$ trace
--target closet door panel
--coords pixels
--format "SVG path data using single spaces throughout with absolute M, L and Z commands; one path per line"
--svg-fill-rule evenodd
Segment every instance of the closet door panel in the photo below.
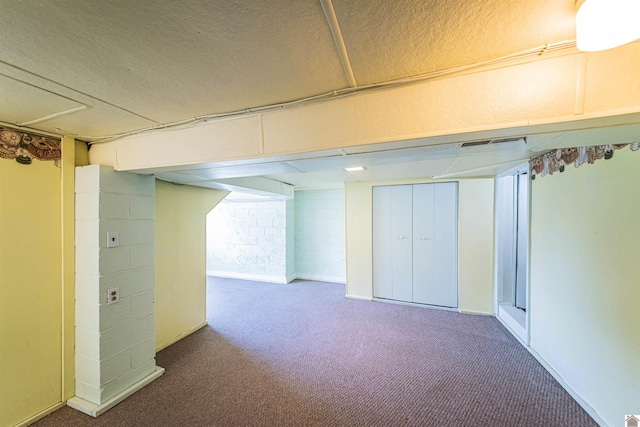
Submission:
M 373 286 L 373 297 L 380 298 L 393 299 L 392 241 L 392 187 L 373 187 L 373 190 Z
M 393 299 L 403 301 L 413 301 L 413 288 L 412 283 L 413 279 L 412 234 L 412 185 L 402 185 L 400 186 L 392 186 L 392 260 L 393 282 Z
M 428 304 L 433 304 L 430 300 L 431 289 L 434 287 L 434 272 L 436 268 L 435 261 L 436 252 L 435 243 L 435 184 L 423 184 L 413 186 L 413 278 L 413 292 L 414 302 Z
M 433 285 L 430 290 L 430 304 L 449 307 L 458 307 L 457 269 L 457 183 L 442 183 L 435 186 L 435 246 L 434 263 L 437 267 L 434 271 Z

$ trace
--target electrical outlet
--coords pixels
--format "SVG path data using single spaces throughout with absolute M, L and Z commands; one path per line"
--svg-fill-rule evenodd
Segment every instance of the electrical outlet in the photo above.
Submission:
M 118 303 L 120 299 L 120 292 L 119 287 L 117 288 L 113 288 L 108 290 L 107 293 L 107 305 Z
M 111 248 L 118 247 L 120 246 L 119 233 L 120 232 L 112 231 L 111 232 L 107 232 L 107 248 Z

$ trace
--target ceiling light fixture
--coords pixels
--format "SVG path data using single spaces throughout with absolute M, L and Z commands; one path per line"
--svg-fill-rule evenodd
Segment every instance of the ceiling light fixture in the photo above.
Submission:
M 585 0 L 578 10 L 576 17 L 576 42 L 578 50 L 587 51 L 597 51 L 609 49 L 620 46 L 640 38 L 640 25 L 636 22 L 640 14 L 640 1 L 636 0 Z
M 344 168 L 344 171 L 349 172 L 362 171 L 366 170 L 366 167 L 362 166 L 356 166 L 354 167 L 350 167 Z

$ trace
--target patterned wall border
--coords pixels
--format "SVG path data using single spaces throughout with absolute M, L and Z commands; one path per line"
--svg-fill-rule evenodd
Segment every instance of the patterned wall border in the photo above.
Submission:
M 556 172 L 564 172 L 565 166 L 573 164 L 576 168 L 586 163 L 592 164 L 597 160 L 604 159 L 608 160 L 613 157 L 614 151 L 629 146 L 632 151 L 637 151 L 640 147 L 640 142 L 629 144 L 600 145 L 585 147 L 577 147 L 558 149 L 554 150 L 532 159 L 530 163 L 531 179 L 535 179 L 538 174 L 541 178 L 546 175 L 552 175 Z
M 53 161 L 56 166 L 60 167 L 61 163 L 61 150 L 60 139 L 55 137 L 40 135 L 32 133 L 0 126 L 0 158 L 9 159 L 15 159 L 18 163 L 26 165 L 31 164 L 33 159 L 44 161 Z

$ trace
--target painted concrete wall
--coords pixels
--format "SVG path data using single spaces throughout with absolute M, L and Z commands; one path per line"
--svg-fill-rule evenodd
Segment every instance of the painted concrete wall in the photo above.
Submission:
M 61 401 L 62 313 L 62 260 L 60 249 L 62 244 L 61 213 L 61 170 L 51 162 L 34 161 L 31 165 L 21 165 L 14 160 L 0 159 L 0 254 L 0 425 L 4 426 L 17 424 Z
M 221 191 L 189 186 L 179 186 L 158 180 L 155 185 L 156 189 L 155 219 L 156 223 L 155 234 L 156 284 L 155 304 L 156 314 L 156 348 L 159 350 L 175 342 L 206 324 L 206 214 L 218 204 L 228 193 Z
M 489 179 L 459 180 L 458 260 L 459 266 L 459 310 L 465 312 L 493 314 L 493 205 L 494 179 Z M 417 181 L 347 183 L 345 187 L 347 256 L 347 297 L 371 300 L 373 296 L 372 237 L 372 187 L 378 185 L 387 185 L 434 182 L 429 180 Z
M 638 330 L 640 323 L 639 249 L 640 237 L 640 184 L 640 154 L 625 149 L 617 152 L 612 160 L 602 160 L 576 169 L 570 168 L 564 173 L 537 179 L 532 183 L 530 318 L 531 346 L 561 378 L 610 425 L 622 425 L 625 414 L 640 414 L 640 340 Z
M 83 147 L 77 147 L 73 138 L 64 137 L 62 141 L 62 168 L 56 168 L 52 162 L 34 161 L 30 166 L 21 165 L 13 160 L 0 159 L 0 242 L 0 389 L 0 426 L 33 422 L 61 406 L 64 400 L 74 395 L 74 174 L 76 150 L 82 151 Z
M 294 238 L 295 227 L 294 202 L 282 200 L 253 200 L 251 201 L 226 201 L 217 206 L 207 217 L 207 273 L 211 275 L 281 283 L 287 283 L 295 278 L 295 256 L 292 252 L 293 245 L 287 246 Z
M 296 258 L 295 241 L 296 237 L 295 233 L 296 227 L 296 203 L 294 199 L 289 199 L 285 201 L 286 241 L 285 240 L 286 253 L 286 279 L 287 283 L 293 280 L 297 277 L 296 268 Z
M 154 177 L 114 171 L 110 166 L 93 165 L 76 168 L 76 361 L 76 396 L 96 405 L 101 405 L 152 373 L 155 369 L 154 283 Z M 119 247 L 107 247 L 107 232 L 119 232 Z M 108 304 L 108 292 L 112 289 L 119 289 L 119 303 Z
M 464 312 L 490 314 L 494 312 L 493 301 L 493 283 L 494 269 L 493 250 L 494 230 L 493 226 L 494 212 L 494 179 L 473 179 L 459 181 L 458 231 L 459 243 L 458 251 L 459 255 L 459 280 L 460 292 L 459 296 L 460 310 Z
M 297 278 L 342 283 L 346 282 L 345 224 L 344 189 L 330 189 L 328 190 L 301 190 L 295 192 L 295 236 L 296 272 Z

